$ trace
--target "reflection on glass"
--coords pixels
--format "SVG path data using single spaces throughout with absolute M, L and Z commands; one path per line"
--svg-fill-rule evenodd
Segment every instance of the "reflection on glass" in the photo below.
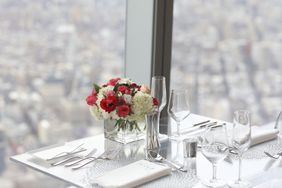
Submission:
M 174 0 L 174 6 L 171 77 L 171 86 L 176 88 L 184 85 L 193 89 L 191 104 L 193 113 L 200 114 L 219 119 L 229 120 L 233 118 L 234 109 L 242 109 L 248 107 L 252 114 L 252 121 L 254 124 L 261 125 L 271 122 L 275 119 L 282 106 L 282 57 L 280 52 L 282 51 L 282 42 L 281 38 L 282 28 L 281 20 L 282 8 L 282 0 L 254 1 L 227 1 L 207 0 L 203 1 L 195 0 Z

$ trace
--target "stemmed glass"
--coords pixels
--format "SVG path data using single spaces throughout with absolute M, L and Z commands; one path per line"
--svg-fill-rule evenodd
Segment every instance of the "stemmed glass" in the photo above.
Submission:
M 177 125 L 177 130 L 176 135 L 173 135 L 173 134 L 169 137 L 172 139 L 177 140 L 181 139 L 180 131 L 180 127 L 181 121 L 182 121 L 189 116 L 190 112 L 188 96 L 188 91 L 186 90 L 172 90 L 170 94 L 170 96 L 168 106 L 168 114 L 176 121 Z
M 245 181 L 241 181 L 241 170 L 242 154 L 246 151 L 247 151 L 250 146 L 251 140 L 251 132 L 250 115 L 248 111 L 246 110 L 239 110 L 234 112 L 234 116 L 232 134 L 232 146 L 234 150 L 238 153 L 239 160 L 239 164 L 238 179 L 230 184 L 229 186 L 234 188 L 249 187 L 250 187 L 250 183 Z
M 216 177 L 216 171 L 218 163 L 222 161 L 227 155 L 229 151 L 229 147 L 227 134 L 226 127 L 227 126 L 224 125 L 220 126 L 208 127 L 202 137 L 201 147 L 201 151 L 204 156 L 212 163 L 213 170 L 213 174 L 212 179 L 206 182 L 204 180 L 202 183 L 207 186 L 210 187 L 223 187 L 226 183 Z
M 167 99 L 166 96 L 166 82 L 165 77 L 161 76 L 154 76 L 153 78 L 152 76 L 151 91 L 151 95 L 156 98 L 157 98 L 159 103 L 158 107 L 158 111 L 161 112 L 165 106 L 166 104 Z
M 151 95 L 157 99 L 159 103 L 158 108 L 158 119 L 157 134 L 159 134 L 159 124 L 160 114 L 163 109 L 165 106 L 167 102 L 166 93 L 166 84 L 165 77 L 161 76 L 154 76 L 153 78 L 152 76 L 151 89 Z

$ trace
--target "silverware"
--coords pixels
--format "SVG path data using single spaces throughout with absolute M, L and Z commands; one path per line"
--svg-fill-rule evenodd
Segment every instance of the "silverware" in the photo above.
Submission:
M 85 156 L 84 157 L 80 157 L 80 159 L 73 162 L 73 161 L 64 165 L 65 167 L 69 167 L 75 165 L 79 163 L 85 159 L 93 156 L 97 151 L 97 150 L 95 147 L 92 151 Z
M 281 110 L 276 120 L 274 127 L 274 129 L 277 129 L 278 127 L 279 122 L 280 118 L 281 114 L 282 116 L 282 112 Z
M 202 124 L 195 127 L 191 127 L 186 129 L 182 131 L 182 134 L 187 134 L 201 129 L 206 127 L 210 127 L 216 125 L 217 124 L 216 120 L 215 122 L 211 122 L 207 124 Z
M 148 154 L 152 157 L 149 160 L 149 161 L 156 162 L 164 163 L 168 165 L 172 168 L 183 172 L 187 172 L 187 170 L 182 167 L 184 166 L 181 166 L 173 162 L 168 160 L 159 154 L 155 152 L 152 151 Z
M 269 153 L 265 151 L 263 152 L 269 157 L 275 159 L 279 159 L 277 158 L 282 157 L 282 152 L 278 152 L 277 154 L 273 155 L 272 155 Z
M 73 149 L 74 150 L 59 153 L 54 156 L 50 158 L 46 159 L 48 161 L 57 159 L 66 157 L 72 155 L 85 151 L 87 150 L 85 148 L 81 148 L 84 143 L 81 144 Z
M 83 167 L 92 162 L 93 162 L 98 159 L 107 160 L 111 160 L 119 153 L 120 149 L 115 149 L 111 150 L 108 150 L 104 152 L 97 157 L 89 157 L 85 158 L 80 161 L 81 162 L 85 160 L 89 160 L 89 159 L 91 160 L 83 164 L 78 166 L 72 167 L 72 170 L 77 170 Z
M 95 147 L 94 149 L 90 151 L 87 155 L 83 156 L 75 156 L 67 158 L 57 162 L 51 163 L 52 166 L 57 166 L 71 161 L 72 162 L 76 161 L 74 162 L 76 162 L 81 160 L 85 158 L 89 157 L 93 155 L 97 152 L 97 150 Z M 74 159 L 76 159 L 78 160 L 76 160 Z M 74 163 L 70 163 L 72 164 Z
M 210 120 L 208 120 L 194 124 L 193 125 L 193 126 L 197 126 L 205 124 L 210 122 Z

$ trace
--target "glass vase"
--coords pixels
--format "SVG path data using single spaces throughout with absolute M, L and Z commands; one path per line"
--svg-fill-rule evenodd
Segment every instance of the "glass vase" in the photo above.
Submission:
M 107 139 L 118 142 L 124 144 L 126 144 L 140 140 L 145 139 L 146 133 L 145 127 L 145 123 L 143 122 L 138 122 L 138 128 L 140 129 L 130 129 L 130 126 L 127 126 L 123 128 L 119 128 L 118 126 L 114 126 L 116 125 L 116 121 L 114 120 L 105 120 L 104 123 L 104 137 Z

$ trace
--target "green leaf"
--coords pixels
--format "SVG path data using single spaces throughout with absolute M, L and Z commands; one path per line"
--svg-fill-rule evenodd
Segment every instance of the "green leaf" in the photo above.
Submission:
M 94 83 L 93 86 L 97 94 L 98 92 L 99 94 L 99 90 L 102 88 L 100 86 Z

